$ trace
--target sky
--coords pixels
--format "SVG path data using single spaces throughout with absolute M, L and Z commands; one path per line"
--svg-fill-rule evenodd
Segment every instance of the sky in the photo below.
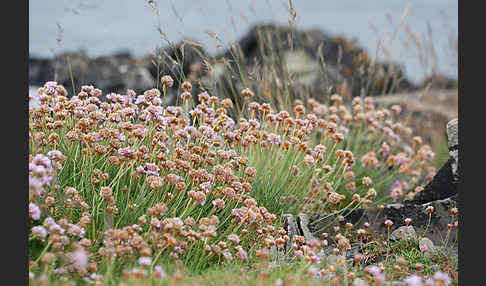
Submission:
M 289 1 L 279 0 L 175 0 L 155 1 L 159 15 L 158 18 L 146 0 L 29 0 L 29 52 L 31 56 L 53 57 L 54 53 L 84 50 L 91 56 L 107 55 L 119 51 L 128 51 L 137 56 L 147 56 L 157 45 L 166 46 L 155 27 L 159 24 L 170 40 L 176 42 L 184 38 L 192 39 L 202 44 L 207 51 L 213 54 L 221 52 L 216 43 L 205 31 L 210 30 L 216 33 L 226 42 L 237 41 L 253 24 L 270 22 L 287 24 L 290 18 Z M 333 35 L 340 35 L 356 40 L 372 56 L 376 54 L 379 40 L 390 43 L 390 59 L 404 64 L 406 73 L 414 82 L 420 80 L 434 61 L 431 56 L 425 57 L 426 62 L 419 60 L 416 45 L 405 29 L 407 25 L 418 36 L 420 46 L 424 49 L 426 43 L 433 43 L 439 70 L 448 75 L 457 77 L 457 54 L 455 54 L 454 42 L 457 48 L 458 30 L 458 0 L 451 0 L 293 0 L 292 4 L 296 12 L 295 26 L 299 29 L 319 28 Z

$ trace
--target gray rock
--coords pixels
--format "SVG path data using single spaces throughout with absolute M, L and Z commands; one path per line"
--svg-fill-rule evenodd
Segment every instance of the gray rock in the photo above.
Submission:
M 359 209 L 346 213 L 341 214 L 346 218 L 342 223 L 337 220 L 338 214 L 328 215 L 330 214 L 317 214 L 310 217 L 309 230 L 318 237 L 324 232 L 333 233 L 333 226 L 339 226 L 344 229 L 346 221 L 352 223 L 356 229 L 363 228 L 363 224 L 367 221 L 370 225 L 369 230 L 384 234 L 387 234 L 387 228 L 384 224 L 384 220 L 391 219 L 394 223 L 391 229 L 391 233 L 398 228 L 403 225 L 406 218 L 411 218 L 413 226 L 417 234 L 422 235 L 425 233 L 432 241 L 438 245 L 442 244 L 442 240 L 447 236 L 447 224 L 450 223 L 450 209 L 457 206 L 456 201 L 450 198 L 438 200 L 429 203 L 414 205 L 416 204 L 404 205 L 400 204 L 386 205 L 384 209 L 380 212 L 374 207 Z M 428 213 L 425 211 L 428 206 L 434 206 L 434 211 L 431 216 L 429 225 L 427 230 L 427 225 L 429 218 Z M 455 237 L 457 229 L 453 228 L 450 234 L 451 238 Z
M 297 225 L 300 231 L 301 235 L 303 235 L 305 239 L 306 242 L 308 242 L 315 238 L 311 232 L 308 227 L 309 223 L 309 219 L 307 215 L 302 213 L 301 213 L 297 215 Z
M 458 180 L 459 175 L 458 168 L 458 155 L 459 157 L 458 151 L 459 153 L 458 146 L 458 119 L 453 119 L 447 123 L 446 129 L 447 129 L 448 144 L 450 159 L 451 157 L 451 165 L 453 177 L 454 181 L 457 182 Z
M 286 253 L 290 251 L 293 239 L 296 235 L 300 235 L 298 229 L 297 223 L 294 219 L 293 215 L 289 214 L 284 214 L 282 217 L 284 228 L 286 231 L 290 239 L 289 240 L 286 244 L 285 247 L 285 251 Z
M 417 236 L 414 228 L 412 228 L 414 227 L 410 225 L 408 226 L 402 226 L 395 230 L 390 234 L 390 239 L 394 240 L 409 239 L 415 239 Z
M 143 67 L 134 67 L 121 75 L 123 81 L 126 86 L 134 90 L 139 90 L 144 91 L 155 87 L 156 83 L 154 77 L 150 73 L 148 69 Z
M 457 145 L 458 145 L 458 119 L 453 119 L 447 123 L 446 129 L 447 129 L 448 144 L 449 148 L 453 147 Z
M 430 239 L 426 237 L 424 237 L 419 240 L 419 244 L 420 250 L 426 249 L 425 253 L 433 254 L 437 254 L 438 253 L 438 249 Z

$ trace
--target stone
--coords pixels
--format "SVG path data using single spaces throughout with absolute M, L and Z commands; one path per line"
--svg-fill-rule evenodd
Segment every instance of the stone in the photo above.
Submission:
M 152 55 L 148 55 L 144 57 L 136 57 L 127 52 L 121 52 L 98 57 L 90 57 L 84 52 L 68 52 L 58 55 L 53 59 L 29 58 L 29 86 L 43 86 L 45 82 L 54 80 L 61 84 L 67 89 L 70 98 L 73 94 L 71 75 L 74 80 L 74 88 L 78 93 L 82 85 L 92 85 L 102 90 L 104 95 L 112 92 L 125 93 L 127 89 L 132 89 L 138 94 L 142 94 L 145 90 L 156 88 L 158 77 L 169 74 L 175 81 L 173 87 L 167 90 L 167 104 L 171 105 L 175 104 L 179 82 L 175 79 L 180 78 L 180 69 L 188 79 L 200 77 L 201 69 L 201 62 L 207 57 L 207 53 L 199 46 L 195 46 L 193 41 L 184 40 L 172 47 L 167 47 L 163 49 L 157 48 Z M 193 95 L 198 94 L 200 90 L 198 83 L 193 79 Z M 182 65 L 176 63 L 174 59 L 181 59 L 184 58 Z M 162 63 L 157 67 L 155 53 Z
M 424 237 L 419 240 L 419 249 L 425 253 L 433 254 L 437 254 L 438 253 L 438 249 L 430 239 L 426 237 Z
M 449 154 L 451 159 L 451 165 L 453 177 L 454 182 L 457 183 L 459 177 L 458 166 L 459 154 L 458 145 L 459 147 L 458 136 L 458 119 L 453 119 L 447 123 L 446 130 L 447 130 Z
M 315 238 L 308 228 L 309 222 L 308 216 L 306 214 L 300 213 L 297 216 L 297 225 L 300 231 L 301 235 L 303 235 L 305 239 L 306 242 L 308 242 Z
M 74 89 L 79 92 L 81 85 L 91 84 L 102 90 L 104 94 L 111 92 L 124 93 L 128 87 L 140 94 L 147 89 L 155 87 L 161 75 L 170 75 L 174 79 L 184 76 L 193 83 L 192 95 L 196 95 L 203 90 L 230 95 L 246 87 L 255 90 L 251 79 L 259 77 L 269 69 L 267 57 L 277 57 L 280 68 L 288 70 L 279 72 L 273 88 L 284 89 L 292 96 L 297 96 L 303 93 L 321 101 L 326 100 L 329 92 L 337 92 L 343 95 L 359 96 L 364 88 L 371 95 L 383 94 L 392 89 L 405 92 L 417 90 L 419 87 L 406 78 L 402 68 L 399 64 L 387 62 L 375 62 L 382 68 L 382 72 L 369 77 L 369 70 L 362 67 L 372 59 L 355 40 L 346 39 L 341 36 L 335 36 L 321 30 L 311 29 L 305 31 L 292 29 L 284 25 L 267 24 L 254 26 L 228 49 L 217 55 L 211 56 L 197 43 L 191 40 L 183 40 L 170 46 L 154 49 L 152 53 L 142 57 L 135 57 L 126 51 L 98 57 L 89 57 L 84 51 L 60 54 L 53 59 L 30 57 L 28 71 L 29 85 L 42 86 L 46 81 L 55 80 L 66 87 L 71 97 Z M 168 104 L 175 104 L 179 82 L 176 80 L 173 87 L 167 91 L 170 96 Z M 243 64 L 250 81 L 243 83 L 238 72 L 229 72 L 239 70 L 237 64 Z M 401 81 L 388 80 L 387 76 L 392 73 Z M 72 86 L 71 71 L 74 79 L 74 88 Z M 364 74 L 354 71 L 362 69 Z M 232 56 L 238 54 L 237 60 Z
M 449 160 L 442 166 L 434 177 L 432 181 L 427 184 L 421 192 L 417 193 L 413 199 L 405 202 L 407 204 L 422 204 L 436 200 L 439 200 L 451 197 L 455 199 L 457 197 L 459 172 L 458 167 L 458 119 L 453 119 L 447 123 L 446 128 L 448 139 L 449 154 L 450 156 Z
M 292 214 L 283 214 L 282 217 L 284 228 L 286 231 L 290 239 L 287 242 L 285 246 L 285 252 L 288 253 L 291 249 L 291 247 L 293 239 L 296 235 L 300 235 L 299 233 L 297 224 Z
M 432 181 L 427 184 L 422 191 L 416 194 L 412 200 L 408 200 L 403 203 L 407 204 L 422 204 L 433 201 L 438 200 L 454 197 L 457 193 L 457 182 L 454 178 L 452 166 L 453 162 L 453 158 L 449 158 L 449 159 L 438 171 L 432 180 Z
M 380 213 L 376 207 L 370 207 L 341 213 L 346 219 L 340 223 L 337 219 L 338 214 L 316 214 L 310 218 L 309 229 L 317 238 L 324 232 L 333 233 L 333 226 L 340 226 L 343 230 L 346 222 L 352 223 L 355 229 L 364 228 L 363 224 L 367 221 L 370 225 L 369 230 L 383 234 L 387 234 L 387 228 L 384 224 L 385 220 L 389 219 L 394 223 L 391 228 L 391 233 L 403 225 L 406 218 L 412 219 L 411 225 L 413 226 L 417 234 L 422 235 L 425 233 L 434 243 L 440 245 L 447 234 L 447 224 L 450 223 L 450 209 L 457 206 L 456 199 L 449 198 L 441 200 L 437 200 L 424 204 L 398 204 L 386 205 Z M 427 227 L 429 216 L 425 209 L 429 206 L 434 206 L 434 212 L 431 214 L 429 227 Z M 455 237 L 457 231 L 454 227 L 450 234 L 450 238 Z
M 414 227 L 409 225 L 410 226 L 402 226 L 395 230 L 390 234 L 390 239 L 394 240 L 411 239 L 415 239 L 417 236 Z
M 448 122 L 446 128 L 448 139 L 448 144 L 449 148 L 457 148 L 455 147 L 459 144 L 458 141 L 458 120 L 457 118 Z

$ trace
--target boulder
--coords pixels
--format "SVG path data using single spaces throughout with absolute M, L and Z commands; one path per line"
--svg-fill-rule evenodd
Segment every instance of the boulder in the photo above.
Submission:
M 424 237 L 419 240 L 419 247 L 422 252 L 433 255 L 438 253 L 438 249 L 430 239 L 426 237 Z
M 415 239 L 417 236 L 414 227 L 409 225 L 410 226 L 402 226 L 395 230 L 390 234 L 390 239 L 393 240 L 411 239 Z
M 346 221 L 352 223 L 356 229 L 360 228 L 364 228 L 364 223 L 369 222 L 369 231 L 376 231 L 382 234 L 386 234 L 388 230 L 384 223 L 388 218 L 394 223 L 390 229 L 391 233 L 403 225 L 406 218 L 412 219 L 411 225 L 413 225 L 415 231 L 420 235 L 427 235 L 435 244 L 442 244 L 447 234 L 447 226 L 450 222 L 450 210 L 457 205 L 455 200 L 449 198 L 442 200 L 438 200 L 424 204 L 415 205 L 411 204 L 406 205 L 402 204 L 397 204 L 385 205 L 384 209 L 380 211 L 375 207 L 371 207 L 342 213 L 341 215 L 345 216 L 345 220 L 341 222 L 337 220 L 338 214 L 316 214 L 310 218 L 309 230 L 318 238 L 323 232 L 332 233 L 333 226 L 339 226 L 344 229 Z M 433 205 L 434 209 L 430 217 L 430 223 L 428 227 L 429 215 L 426 208 Z M 457 229 L 452 228 L 450 236 L 455 237 Z
M 285 246 L 285 252 L 289 252 L 291 250 L 291 246 L 293 241 L 293 238 L 297 235 L 301 235 L 298 228 L 297 224 L 292 214 L 283 214 L 282 217 L 283 225 L 290 239 L 287 242 Z
M 171 75 L 174 80 L 174 86 L 168 90 L 168 104 L 175 104 L 180 77 L 184 76 L 193 82 L 193 94 L 200 93 L 196 80 L 201 72 L 201 64 L 207 53 L 196 43 L 189 40 L 184 40 L 179 43 L 162 49 L 156 49 L 153 55 L 142 57 L 135 57 L 127 52 L 121 52 L 111 55 L 89 58 L 85 52 L 69 52 L 58 55 L 53 59 L 29 58 L 29 86 L 43 86 L 45 82 L 55 80 L 64 86 L 68 91 L 69 95 L 79 92 L 82 85 L 92 85 L 102 90 L 104 95 L 111 92 L 124 93 L 128 89 L 133 89 L 140 95 L 146 90 L 156 87 L 160 77 L 164 75 Z
M 431 182 L 425 186 L 423 190 L 415 195 L 413 199 L 405 202 L 407 204 L 421 204 L 450 197 L 457 200 L 457 189 L 459 172 L 458 169 L 458 123 L 457 119 L 453 119 L 448 123 L 446 128 L 448 137 L 449 154 L 450 156 L 449 160 L 441 167 Z
M 453 178 L 453 183 L 457 183 L 459 176 L 458 166 L 459 146 L 458 135 L 459 131 L 458 124 L 458 119 L 453 119 L 446 125 L 448 140 L 448 145 L 449 153 L 451 161 L 451 166 Z
M 71 94 L 74 90 L 79 91 L 81 85 L 92 84 L 101 89 L 105 94 L 111 92 L 123 93 L 128 87 L 139 93 L 156 86 L 160 76 L 168 74 L 174 78 L 176 84 L 169 91 L 170 105 L 176 102 L 179 81 L 184 77 L 193 83 L 193 96 L 204 90 L 214 94 L 237 95 L 244 88 L 249 87 L 259 94 L 265 94 L 268 90 L 273 96 L 279 92 L 285 94 L 289 99 L 302 98 L 302 94 L 320 100 L 327 100 L 327 95 L 331 92 L 338 92 L 344 95 L 360 96 L 363 89 L 366 94 L 377 95 L 397 91 L 417 90 L 416 86 L 406 79 L 400 65 L 391 63 L 373 62 L 362 47 L 356 41 L 333 35 L 321 30 L 295 30 L 283 25 L 255 25 L 236 43 L 229 45 L 229 49 L 219 55 L 211 56 L 195 41 L 185 40 L 167 47 L 155 49 L 154 54 L 143 57 L 133 57 L 127 52 L 120 52 L 112 55 L 90 58 L 83 52 L 71 52 L 58 55 L 53 59 L 29 58 L 29 85 L 42 86 L 46 81 L 55 80 L 64 85 Z M 269 79 L 269 86 L 256 88 L 254 79 L 264 77 Z M 393 75 L 400 80 L 394 82 L 390 79 Z M 275 73 L 276 78 L 268 77 Z M 238 55 L 236 60 L 232 55 Z
M 300 235 L 304 236 L 306 242 L 310 241 L 315 238 L 310 231 L 308 227 L 309 223 L 308 215 L 301 213 L 297 215 L 297 224 L 299 231 Z
M 220 77 L 215 77 L 211 82 L 226 94 L 232 94 L 233 89 L 240 90 L 248 85 L 262 94 L 268 91 L 272 94 L 284 93 L 291 99 L 300 98 L 302 93 L 319 101 L 328 100 L 327 95 L 331 92 L 338 92 L 346 96 L 360 96 L 364 92 L 371 95 L 387 94 L 393 91 L 405 91 L 416 90 L 417 86 L 410 82 L 404 75 L 402 67 L 396 63 L 373 62 L 364 49 L 354 40 L 350 40 L 340 36 L 335 36 L 321 30 L 312 29 L 306 30 L 296 30 L 287 26 L 270 24 L 253 26 L 238 42 L 233 44 L 229 49 L 216 57 Z M 258 90 L 259 86 L 250 79 L 265 77 L 269 79 L 269 75 L 276 76 L 275 82 L 271 78 L 264 90 Z M 241 73 L 248 78 L 244 84 L 240 81 Z M 395 81 L 391 77 L 399 79 Z M 244 69 L 240 70 L 241 65 Z

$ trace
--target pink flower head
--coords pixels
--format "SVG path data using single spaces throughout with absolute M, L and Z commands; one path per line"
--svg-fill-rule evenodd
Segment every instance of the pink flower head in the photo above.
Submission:
M 423 286 L 423 279 L 421 277 L 414 274 L 413 275 L 407 276 L 403 281 L 409 286 Z
M 236 251 L 237 249 L 237 254 L 236 254 L 238 258 L 244 262 L 248 261 L 248 257 L 247 252 L 240 246 L 235 247 Z
M 128 147 L 124 147 L 126 148 L 119 148 L 118 151 L 119 155 L 121 155 L 123 157 L 128 157 L 132 154 L 132 150 Z
M 451 280 L 448 274 L 444 272 L 440 271 L 439 271 L 435 273 L 433 277 L 437 283 L 437 281 L 440 281 L 443 283 L 440 285 L 444 285 L 447 286 L 451 284 Z
M 55 160 L 59 161 L 63 159 L 64 157 L 62 153 L 60 151 L 56 150 L 52 150 L 48 152 L 47 155 L 51 160 Z
M 424 283 L 424 286 L 434 286 L 435 284 L 435 282 L 433 278 L 427 278 Z
M 223 253 L 223 255 L 226 260 L 230 260 L 230 262 L 233 258 L 232 254 L 227 250 L 226 249 Z
M 49 81 L 45 83 L 44 86 L 46 88 L 53 88 L 57 86 L 59 84 L 55 81 Z
M 88 263 L 88 255 L 86 251 L 84 250 L 77 250 L 73 252 L 71 258 L 73 263 L 76 268 L 80 269 L 84 269 L 87 267 Z
M 281 138 L 280 136 L 273 133 L 271 133 L 267 138 L 267 139 L 271 144 L 280 145 L 281 143 Z
M 162 268 L 161 266 L 157 265 L 154 267 L 154 271 L 153 273 L 154 277 L 159 278 L 163 278 L 167 276 L 165 272 Z
M 47 233 L 46 229 L 42 226 L 33 226 L 31 230 L 33 235 L 36 236 L 38 236 L 43 242 L 47 234 Z
M 71 225 L 68 230 L 68 233 L 72 236 L 78 237 L 80 238 L 84 237 L 85 231 L 85 229 L 76 225 Z
M 145 174 L 146 172 L 145 173 L 145 168 L 141 166 L 140 166 L 136 168 L 136 171 L 141 174 Z
M 152 258 L 147 256 L 143 256 L 138 259 L 138 263 L 143 266 L 146 267 L 150 266 L 152 262 Z
M 39 207 L 35 204 L 33 203 L 29 203 L 29 216 L 34 220 L 38 220 L 40 219 L 41 211 Z
M 369 273 L 374 276 L 375 280 L 378 282 L 378 286 L 379 285 L 384 282 L 385 282 L 385 276 L 381 269 L 377 266 L 373 265 L 366 268 L 365 271 Z
M 154 163 L 147 163 L 146 165 L 146 169 L 145 173 L 151 175 L 155 175 L 156 177 L 159 173 L 159 169 L 160 170 L 158 166 Z
M 365 269 L 365 271 L 373 275 L 374 276 L 381 274 L 381 270 L 378 266 L 372 265 L 374 266 L 371 266 Z

